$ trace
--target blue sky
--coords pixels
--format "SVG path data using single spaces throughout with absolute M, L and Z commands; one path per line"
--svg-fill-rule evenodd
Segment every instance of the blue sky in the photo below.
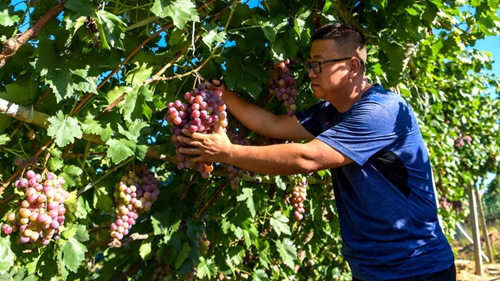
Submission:
M 499 36 L 489 37 L 485 38 L 487 39 L 478 40 L 474 48 L 480 50 L 487 51 L 491 53 L 495 61 L 493 64 L 491 72 L 500 77 L 500 34 Z

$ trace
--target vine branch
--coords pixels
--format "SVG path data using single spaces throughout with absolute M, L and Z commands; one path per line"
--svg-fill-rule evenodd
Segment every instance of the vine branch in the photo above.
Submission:
M 2 50 L 0 54 L 0 69 L 5 65 L 7 60 L 14 56 L 17 51 L 25 44 L 30 40 L 37 37 L 40 33 L 44 26 L 51 20 L 64 10 L 65 0 L 63 0 L 53 7 L 46 13 L 38 19 L 32 27 L 28 29 L 24 32 L 13 37 L 4 42 Z

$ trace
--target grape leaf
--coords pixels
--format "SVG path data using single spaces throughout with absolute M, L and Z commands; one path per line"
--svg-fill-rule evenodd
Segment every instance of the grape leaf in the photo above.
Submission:
M 284 190 L 286 190 L 286 185 L 284 181 L 283 181 L 281 177 L 280 178 L 279 176 L 274 178 L 275 182 L 275 183 L 279 189 Z
M 100 123 L 96 120 L 94 119 L 95 117 L 89 113 L 86 115 L 85 120 L 82 124 L 81 127 L 84 133 L 89 134 L 91 134 L 100 135 L 102 130 Z
M 10 247 L 10 241 L 9 237 L 0 237 L 0 273 L 7 272 L 12 266 L 14 264 L 15 256 Z
M 132 140 L 120 139 L 111 139 L 106 142 L 106 143 L 109 147 L 108 151 L 108 155 L 112 160 L 116 165 L 129 157 L 133 155 L 136 148 L 136 142 Z
M 242 194 L 238 195 L 237 198 L 237 199 L 239 202 L 244 201 L 246 202 L 246 205 L 251 214 L 252 218 L 255 217 L 256 213 L 256 211 L 253 196 L 253 188 L 242 188 Z
M 79 91 L 91 93 L 97 93 L 96 82 L 97 78 L 88 76 L 88 71 L 85 69 L 78 69 L 69 62 L 61 59 L 57 60 L 58 56 L 52 59 L 54 59 L 60 63 L 54 63 L 53 61 L 47 62 L 46 59 L 38 58 L 36 62 L 36 67 L 39 68 L 48 64 L 50 68 L 44 68 L 40 73 L 45 78 L 45 82 L 52 88 L 58 103 L 67 98 L 73 97 L 75 91 Z
M 252 281 L 258 281 L 269 280 L 269 279 L 265 271 L 261 269 L 256 269 L 252 275 Z
M 93 207 L 102 210 L 110 212 L 114 211 L 113 210 L 113 203 L 114 205 L 112 194 L 112 189 L 109 185 L 103 184 L 102 185 L 98 184 L 93 189 Z
M 3 133 L 7 127 L 11 126 L 11 117 L 6 115 L 0 115 L 0 133 Z
M 60 169 L 64 166 L 64 161 L 62 158 L 62 153 L 60 150 L 55 148 L 52 148 L 48 150 L 51 156 L 48 162 L 48 167 L 50 171 L 56 171 Z
M 78 269 L 85 258 L 85 254 L 87 250 L 86 246 L 78 241 L 74 236 L 61 245 L 60 252 L 62 255 L 62 259 L 59 261 L 62 262 L 63 267 L 73 272 L 77 272 Z
M 221 44 L 225 43 L 225 42 L 227 35 L 225 31 L 219 32 L 218 30 L 218 26 L 213 24 L 212 25 L 208 25 L 204 28 L 207 28 L 207 32 L 206 32 L 202 35 L 202 39 L 204 43 L 208 46 L 210 50 L 214 47 L 214 42 L 218 43 L 216 45 Z
M 142 242 L 140 247 L 139 252 L 140 255 L 143 260 L 148 260 L 150 256 L 151 258 L 152 252 L 152 241 L 153 237 L 149 237 L 149 238 L 143 241 Z
M 279 211 L 276 211 L 270 219 L 270 223 L 274 230 L 277 234 L 279 237 L 282 233 L 283 234 L 291 235 L 291 233 L 289 225 L 288 226 L 289 219 Z
M 212 259 L 205 259 L 204 257 L 200 257 L 200 261 L 198 265 L 197 264 L 196 276 L 201 280 L 205 277 L 209 278 L 210 281 L 211 277 L 215 277 L 217 273 L 217 269 Z
M 77 191 L 75 190 L 69 193 L 69 197 L 64 201 L 64 204 L 66 208 L 69 213 L 74 213 L 76 212 L 78 208 Z
M 4 11 L 0 11 L 0 25 L 7 26 L 12 26 L 21 19 L 19 17 L 18 15 L 9 15 L 9 11 L 6 9 L 2 10 Z
M 76 12 L 75 19 L 76 17 L 85 16 L 90 16 L 94 15 L 95 9 L 90 3 L 89 1 L 77 0 L 66 0 L 64 6 L 70 10 Z
M 174 25 L 180 29 L 183 29 L 185 25 L 188 21 L 199 21 L 199 17 L 195 6 L 192 1 L 188 0 L 155 0 L 151 10 L 156 16 L 163 18 L 167 17 L 171 17 L 173 21 Z
M 6 85 L 5 86 L 5 92 L 0 92 L 0 98 L 2 98 L 10 102 L 23 105 L 24 104 L 28 104 L 32 103 L 32 97 L 25 93 L 29 92 L 28 87 L 28 85 L 12 84 L 8 84 Z
M 48 135 L 55 139 L 56 144 L 60 147 L 64 147 L 70 143 L 74 141 L 75 138 L 80 139 L 82 136 L 82 132 L 78 123 L 78 119 L 71 117 L 65 117 L 62 111 L 58 111 L 56 115 L 48 118 L 50 124 L 47 130 Z
M 8 134 L 2 134 L 4 135 L 0 135 L 0 145 L 3 145 L 9 141 L 10 141 L 10 138 Z
M 278 240 L 276 244 L 277 249 L 285 265 L 286 265 L 292 269 L 294 268 L 294 262 L 297 258 L 297 253 L 296 248 L 293 243 L 289 238 L 284 238 L 282 242 Z
M 183 244 L 183 248 L 181 250 L 177 255 L 176 261 L 175 264 L 175 268 L 178 269 L 181 267 L 184 262 L 188 257 L 191 250 L 191 248 L 188 242 L 184 242 Z
M 76 186 L 77 184 L 80 180 L 80 175 L 81 175 L 83 171 L 78 167 L 74 165 L 67 165 L 63 167 L 63 170 L 61 174 L 60 172 L 60 176 L 64 177 L 68 186 Z
M 153 67 L 144 62 L 144 63 L 141 64 L 137 62 L 135 64 L 136 66 L 128 72 L 125 78 L 125 80 L 128 84 L 133 85 L 139 85 L 147 80 L 151 75 L 153 71 Z
M 123 50 L 124 48 L 122 40 L 125 36 L 125 33 L 124 33 L 126 25 L 120 18 L 113 14 L 104 10 L 99 9 L 96 13 L 96 20 L 99 32 L 102 47 L 109 50 L 111 47 L 118 49 Z
M 122 108 L 123 113 L 125 120 L 130 121 L 133 119 L 138 119 L 143 117 L 143 106 L 146 101 L 152 101 L 152 92 L 146 87 L 142 87 L 139 89 L 135 88 L 129 92 L 125 96 L 125 102 Z
M 79 241 L 81 242 L 85 242 L 89 240 L 90 238 L 89 234 L 86 227 L 83 225 L 77 224 L 76 227 L 76 232 L 74 237 Z

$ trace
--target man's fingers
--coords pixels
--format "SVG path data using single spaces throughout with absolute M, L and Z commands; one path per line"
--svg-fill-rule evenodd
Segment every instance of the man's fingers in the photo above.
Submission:
M 188 148 L 183 147 L 179 148 L 179 151 L 184 154 L 195 155 L 200 155 L 201 153 L 200 149 L 196 148 Z
M 213 78 L 206 80 L 211 84 L 217 87 L 221 86 L 223 84 L 221 79 L 217 78 Z

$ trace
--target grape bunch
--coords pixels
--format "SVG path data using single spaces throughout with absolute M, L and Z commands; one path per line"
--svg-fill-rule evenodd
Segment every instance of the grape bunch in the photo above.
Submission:
M 21 243 L 34 243 L 39 242 L 43 245 L 48 245 L 51 239 L 57 240 L 64 227 L 66 209 L 64 204 L 65 200 L 69 197 L 69 193 L 61 187 L 65 184 L 65 179 L 50 172 L 40 174 L 30 169 L 14 183 L 15 187 L 25 195 L 18 203 L 18 207 L 16 212 L 11 212 L 7 214 L 7 222 L 2 225 L 1 229 L 4 234 L 8 235 L 15 231 L 19 231 L 20 239 Z
M 245 170 L 239 168 L 232 165 L 225 165 L 226 170 L 228 173 L 228 177 L 230 181 L 230 185 L 233 190 L 237 190 L 237 188 L 241 179 L 245 173 Z M 246 134 L 245 134 L 240 131 L 237 132 L 233 130 L 227 130 L 227 133 L 228 137 L 233 144 L 245 145 L 251 145 L 250 141 L 246 138 Z
M 303 218 L 304 212 L 305 214 L 304 201 L 306 200 L 307 190 L 308 183 L 305 177 L 300 177 L 302 178 L 296 178 L 294 181 L 294 185 L 292 189 L 292 194 L 291 203 L 292 203 L 295 210 L 294 215 L 297 220 L 302 220 Z
M 146 165 L 135 167 L 135 171 L 129 171 L 126 175 L 122 176 L 114 192 L 115 201 L 118 205 L 115 209 L 114 220 L 111 224 L 110 228 L 112 237 L 119 240 L 123 239 L 124 236 L 128 235 L 130 229 L 135 223 L 141 213 L 146 212 L 150 210 L 154 201 L 156 201 L 160 192 L 158 188 L 158 184 L 157 179 L 154 173 L 148 170 Z
M 35 167 L 38 161 L 38 159 L 37 158 L 32 156 L 32 157 L 29 158 L 28 161 L 24 160 L 24 159 L 19 157 L 15 159 L 14 164 L 17 166 L 19 166 L 24 169 L 25 168 L 30 165 Z
M 201 254 L 203 255 L 207 254 L 209 246 L 210 246 L 210 242 L 207 238 L 207 236 L 205 232 L 204 231 L 201 235 L 198 233 L 196 233 L 196 240 L 199 246 L 198 247 Z
M 182 144 L 177 140 L 177 136 L 182 134 L 182 129 L 188 129 L 192 132 L 207 133 L 212 133 L 217 123 L 226 128 L 228 124 L 226 106 L 221 97 L 223 93 L 219 90 L 213 91 L 206 88 L 205 84 L 199 84 L 199 86 L 191 91 L 185 93 L 184 98 L 187 102 L 182 102 L 178 100 L 168 103 L 168 111 L 164 118 L 172 125 L 170 131 L 172 135 L 171 139 L 176 149 L 176 157 L 178 161 L 178 169 L 190 168 L 189 155 L 182 154 L 178 151 Z M 196 167 L 203 177 L 207 178 L 213 170 L 213 163 L 205 163 Z
M 169 281 L 173 280 L 171 271 L 167 265 L 163 264 L 160 264 L 162 265 L 156 267 L 151 277 L 152 280 L 155 281 Z
M 272 79 L 268 81 L 269 93 L 276 96 L 279 101 L 282 101 L 284 106 L 287 110 L 287 115 L 293 116 L 293 115 L 297 108 L 295 101 L 296 101 L 297 95 L 296 82 L 291 72 L 291 62 L 289 58 L 285 60 L 280 62 L 272 67 Z

